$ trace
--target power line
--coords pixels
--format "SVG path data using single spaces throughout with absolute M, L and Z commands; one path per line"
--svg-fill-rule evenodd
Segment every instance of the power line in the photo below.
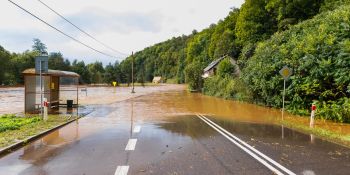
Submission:
M 22 7 L 11 0 L 8 0 L 9 2 L 13 4 L 19 8 L 32 16 L 45 24 L 62 34 L 71 39 L 77 42 L 94 51 L 101 54 L 109 57 L 116 58 L 118 59 L 119 58 L 111 55 L 98 50 L 84 43 L 65 33 L 52 25 L 35 15 Z
M 49 9 L 57 15 L 59 16 L 67 22 L 69 23 L 77 29 L 94 40 L 99 43 L 106 47 L 107 48 L 117 53 L 122 55 L 126 56 L 129 54 L 126 54 L 117 50 L 114 49 L 106 44 L 105 44 L 94 37 L 76 25 L 72 23 L 72 22 L 56 11 L 45 3 L 43 1 L 39 0 L 38 1 Z

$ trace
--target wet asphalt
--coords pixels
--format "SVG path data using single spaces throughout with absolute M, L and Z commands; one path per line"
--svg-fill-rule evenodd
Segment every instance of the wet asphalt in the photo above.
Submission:
M 119 166 L 128 166 L 128 174 L 185 174 L 201 175 L 224 174 L 274 174 L 272 171 L 197 117 L 193 111 L 186 111 L 185 108 L 173 107 L 169 101 L 169 93 L 150 95 L 108 105 L 94 106 L 95 111 L 76 122 L 70 124 L 45 136 L 10 154 L 0 157 L 0 175 L 10 175 L 14 174 L 27 175 L 65 174 L 72 175 L 111 175 L 115 174 Z M 209 119 L 296 174 L 350 174 L 350 149 L 336 144 L 277 125 L 237 121 L 215 117 L 213 114 L 208 114 Z M 130 139 L 138 139 L 132 150 L 125 150 Z M 160 105 L 163 99 L 167 105 Z

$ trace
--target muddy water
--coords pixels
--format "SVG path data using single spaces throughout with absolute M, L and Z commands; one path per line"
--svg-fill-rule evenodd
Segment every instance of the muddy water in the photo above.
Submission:
M 140 97 L 136 103 L 143 103 L 146 107 L 142 109 L 141 113 L 149 115 L 149 119 L 156 117 L 159 114 L 174 115 L 200 113 L 214 116 L 231 120 L 261 123 L 277 123 L 281 118 L 281 113 L 279 110 L 267 108 L 251 104 L 221 99 L 197 94 L 189 93 L 185 91 L 186 86 L 176 85 L 164 85 L 160 86 L 135 87 L 136 94 L 130 94 L 130 87 L 120 87 L 116 88 L 110 87 L 88 87 L 87 92 L 79 90 L 79 102 L 83 105 L 104 105 L 118 102 L 130 99 L 136 97 Z M 24 104 L 24 88 L 0 88 L 0 114 L 13 113 L 19 113 L 23 112 Z M 323 121 L 317 121 L 315 126 L 347 135 L 350 134 L 350 125 Z M 294 123 L 304 124 L 306 127 L 309 121 L 307 117 L 299 117 L 286 114 L 285 119 Z M 141 97 L 141 96 L 146 95 L 148 96 Z
M 177 89 L 160 92 L 146 93 L 142 96 L 110 104 L 102 104 L 92 105 L 96 110 L 80 120 L 54 132 L 0 159 L 0 174 L 8 175 L 13 174 L 114 174 L 117 165 L 131 165 L 130 174 L 169 174 L 169 172 L 181 172 L 178 174 L 235 174 L 232 172 L 241 172 L 237 174 L 272 174 L 268 170 L 233 145 L 194 115 L 198 113 L 204 114 L 223 127 L 294 171 L 298 174 L 306 172 L 316 172 L 316 174 L 330 174 L 336 169 L 339 174 L 346 174 L 350 167 L 349 160 L 350 153 L 348 148 L 327 142 L 274 124 L 280 119 L 280 111 L 272 109 L 190 93 Z M 137 146 L 135 152 L 125 152 L 125 146 L 129 139 L 138 137 Z M 141 133 L 135 135 L 131 130 L 137 125 L 142 125 Z M 319 126 L 340 127 L 335 124 L 319 123 Z M 344 131 L 348 129 L 350 125 L 343 125 Z M 299 120 L 304 123 L 304 119 L 298 119 Z
M 160 92 L 172 90 L 184 90 L 186 87 L 182 85 L 158 85 L 160 86 L 155 86 L 135 87 L 136 94 L 131 94 L 131 87 L 81 87 L 79 89 L 79 105 L 86 105 L 109 104 L 121 101 L 140 96 L 155 92 Z M 10 88 L 0 88 L 0 115 L 5 114 L 19 113 L 23 113 L 24 109 L 24 87 L 18 87 L 14 88 L 8 87 Z M 67 99 L 76 99 L 76 92 L 74 91 L 70 92 L 64 91 L 60 93 L 60 99 L 64 101 Z M 86 88 L 87 88 L 87 91 L 82 91 Z
M 277 124 L 281 119 L 281 111 L 277 109 L 273 109 L 246 103 L 229 100 L 225 100 L 213 97 L 190 93 L 186 91 L 177 91 L 175 92 L 156 94 L 149 96 L 142 97 L 138 100 L 144 102 L 147 107 L 146 109 L 155 106 L 157 111 L 161 114 L 175 115 L 199 113 L 217 117 L 219 118 L 236 121 L 270 124 Z M 350 124 L 333 123 L 333 122 L 317 120 L 314 128 L 322 128 L 337 132 L 337 133 L 350 136 Z M 285 120 L 301 124 L 308 126 L 309 118 L 292 115 L 287 113 L 284 117 Z M 152 118 L 158 115 L 156 114 L 152 114 Z

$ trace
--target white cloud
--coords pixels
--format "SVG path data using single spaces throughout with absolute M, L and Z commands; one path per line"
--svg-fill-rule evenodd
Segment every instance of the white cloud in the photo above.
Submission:
M 86 0 L 42 0 L 57 11 L 77 25 L 100 40 L 114 48 L 125 53 L 131 53 L 131 51 L 137 51 L 154 44 L 182 34 L 190 34 L 194 28 L 199 31 L 227 16 L 231 7 L 240 7 L 244 0 L 217 0 L 213 1 L 193 0 Z M 99 59 L 105 63 L 115 61 L 115 59 L 103 56 L 90 50 L 55 31 L 47 26 L 19 9 L 7 1 L 0 1 L 0 8 L 1 13 L 0 18 L 2 25 L 0 25 L 0 45 L 13 52 L 21 52 L 31 48 L 32 38 L 39 38 L 45 43 L 50 51 L 61 51 L 65 57 L 92 62 Z M 110 50 L 102 46 L 78 31 L 76 29 L 65 22 L 36 0 L 28 0 L 24 1 L 16 0 L 12 0 L 14 1 L 65 32 L 95 48 L 108 53 L 113 54 Z

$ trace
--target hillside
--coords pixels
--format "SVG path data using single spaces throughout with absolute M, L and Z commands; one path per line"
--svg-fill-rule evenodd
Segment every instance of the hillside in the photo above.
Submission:
M 155 76 L 163 76 L 168 82 L 187 83 L 191 89 L 202 90 L 206 94 L 226 98 L 246 101 L 274 107 L 281 107 L 283 80 L 277 72 L 286 64 L 293 69 L 294 73 L 287 85 L 287 109 L 291 112 L 299 114 L 307 114 L 311 103 L 316 103 L 319 107 L 318 117 L 344 122 L 350 122 L 350 59 L 350 42 L 349 29 L 350 7 L 343 4 L 349 4 L 349 0 L 318 0 L 287 2 L 281 0 L 259 1 L 247 0 L 240 9 L 233 9 L 226 18 L 200 32 L 193 31 L 191 35 L 174 38 L 162 43 L 157 44 L 135 54 L 137 81 L 150 81 Z M 203 81 L 201 77 L 202 71 L 210 62 L 224 55 L 228 56 L 236 60 L 239 64 L 230 69 L 226 60 L 219 64 L 218 75 Z M 130 81 L 130 75 L 127 71 L 132 59 L 128 58 L 119 65 L 126 76 L 125 81 Z M 233 75 L 233 71 L 239 68 L 243 72 L 239 75 Z

